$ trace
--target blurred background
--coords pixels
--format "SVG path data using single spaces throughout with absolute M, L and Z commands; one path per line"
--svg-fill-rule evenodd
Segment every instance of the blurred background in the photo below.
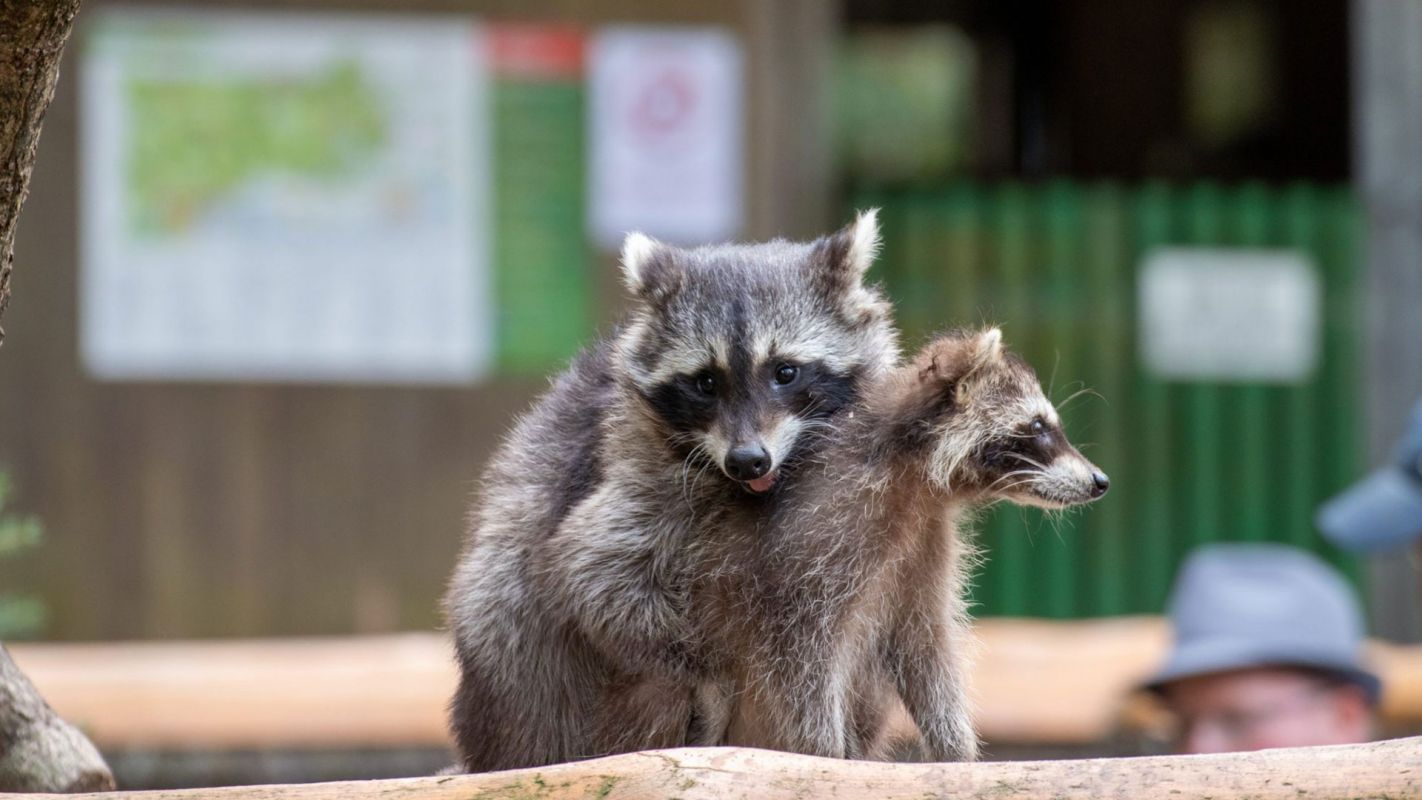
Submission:
M 614 251 L 631 228 L 679 243 L 819 235 L 847 222 L 856 208 L 881 207 L 885 248 L 874 276 L 890 290 L 909 344 L 943 326 L 995 322 L 1036 367 L 1085 453 L 1113 476 L 1113 493 L 1087 511 L 1056 520 L 1009 507 L 979 525 L 987 558 L 973 593 L 980 617 L 1078 620 L 1159 614 L 1182 555 L 1204 541 L 1282 541 L 1313 551 L 1343 569 L 1367 600 L 1372 633 L 1404 644 L 1422 637 L 1416 571 L 1403 555 L 1360 561 L 1325 544 L 1312 524 L 1315 507 L 1385 458 L 1422 380 L 1422 1 L 1151 0 L 1126 4 L 1068 0 L 788 0 L 776 2 L 278 0 L 154 5 L 87 0 L 68 50 L 18 234 L 14 295 L 0 367 L 0 636 L 68 643 L 377 635 L 437 630 L 438 604 L 482 463 L 514 418 L 577 350 L 615 322 L 623 307 Z M 447 757 L 428 741 L 382 745 L 380 757 L 291 760 L 282 741 L 248 738 L 184 763 L 170 734 L 98 735 L 130 786 L 421 771 Z M 1121 751 L 1095 727 L 1069 743 L 1094 752 Z M 63 671 L 63 651 L 38 648 L 30 658 Z M 158 714 L 140 698 L 116 717 Z M 415 640 L 371 638 L 386 655 Z M 111 665 L 120 649 L 83 651 Z

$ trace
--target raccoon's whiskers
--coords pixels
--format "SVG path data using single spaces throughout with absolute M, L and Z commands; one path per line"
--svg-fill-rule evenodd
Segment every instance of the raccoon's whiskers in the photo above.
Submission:
M 1008 452 L 1003 455 L 1014 458 L 1026 463 L 1033 467 L 1043 471 L 1047 469 L 1046 465 L 1034 459 L 1023 454 Z
M 827 437 L 828 433 L 836 429 L 830 421 L 821 419 L 804 419 L 800 425 L 800 431 L 805 434 L 821 438 Z
M 1043 395 L 1056 406 L 1060 407 L 1061 402 L 1053 399 L 1054 389 L 1049 385 Z M 1062 390 L 1067 391 L 1073 386 L 1085 386 L 1085 382 L 1080 380 L 1065 383 Z
M 1007 491 L 1018 486 L 1031 482 L 1033 476 L 1038 474 L 1037 470 L 1033 469 L 1024 469 L 1008 472 L 1001 476 L 986 487 L 986 491 Z M 1023 477 L 1021 476 L 1028 476 L 1023 479 L 1004 487 L 998 487 L 1002 482 L 1010 479 Z
M 798 413 L 802 430 L 826 430 L 833 429 L 832 423 L 826 419 L 812 417 L 823 405 L 826 398 L 817 398 Z
M 1062 532 L 1063 509 L 1042 509 L 1042 515 L 1044 520 L 1048 523 L 1059 542 L 1065 544 L 1065 539 Z
M 1084 387 L 1076 391 L 1060 402 L 1055 403 L 1059 413 L 1065 410 L 1070 403 L 1077 398 L 1086 395 L 1091 395 L 1105 402 L 1104 396 L 1089 387 Z
M 689 507 L 693 507 L 693 517 L 694 509 L 693 495 L 697 482 L 707 467 L 706 461 L 709 461 L 709 453 L 706 449 L 705 443 L 698 441 L 691 449 L 683 460 L 680 472 L 682 480 L 682 495 Z M 708 457 L 697 465 L 697 473 L 694 479 L 690 477 L 691 468 L 698 454 Z
M 699 435 L 693 432 L 675 432 L 666 436 L 665 441 L 670 445 L 680 445 L 698 441 Z
M 708 459 L 702 461 L 691 481 L 691 485 L 690 490 L 693 496 L 699 485 L 701 478 L 710 470 L 714 468 Z M 693 502 L 689 497 L 688 503 Z
M 998 488 L 995 491 L 999 493 L 1005 494 L 1019 487 L 1029 485 L 1033 482 L 1031 478 L 1025 478 Z

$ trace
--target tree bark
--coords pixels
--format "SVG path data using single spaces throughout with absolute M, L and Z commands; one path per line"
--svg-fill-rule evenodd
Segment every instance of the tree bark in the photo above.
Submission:
M 79 792 L 111 790 L 115 787 L 111 772 L 94 746 L 74 727 L 58 717 L 12 660 L 4 646 L 0 643 L 0 791 L 43 792 Z
M 38 144 L 43 116 L 53 96 L 61 56 L 81 0 L 0 0 L 0 320 L 8 306 L 13 258 L 14 235 L 19 212 L 25 198 Z M 5 337 L 0 327 L 0 345 Z
M 1349 798 L 1422 799 L 1422 737 L 1358 745 L 1288 749 L 1210 756 L 1180 756 L 1064 761 L 934 764 L 895 764 L 838 760 L 739 748 L 708 748 L 643 752 L 550 767 L 486 774 L 356 782 L 119 793 L 106 800 L 190 800 L 207 796 L 227 800 L 551 800 L 637 800 L 751 798 L 770 800 L 824 797 L 907 800 L 928 798 L 1058 800 L 1133 800 L 1158 797 L 1173 800 L 1322 800 Z

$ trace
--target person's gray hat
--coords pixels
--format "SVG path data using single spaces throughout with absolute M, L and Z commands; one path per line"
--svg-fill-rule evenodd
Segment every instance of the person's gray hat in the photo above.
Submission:
M 1380 550 L 1397 546 L 1422 535 L 1422 403 L 1418 403 L 1409 419 L 1408 425 L 1389 462 L 1322 506 L 1317 514 L 1316 523 L 1329 540 L 1342 547 L 1358 550 Z
M 1187 559 L 1174 584 L 1167 609 L 1175 640 L 1164 665 L 1142 686 L 1155 692 L 1179 679 L 1246 668 L 1276 666 L 1308 668 L 1332 673 L 1360 687 L 1374 705 L 1380 697 L 1381 683 L 1360 661 L 1363 632 L 1362 616 L 1354 592 L 1337 571 L 1306 551 L 1279 544 L 1214 544 L 1201 547 Z

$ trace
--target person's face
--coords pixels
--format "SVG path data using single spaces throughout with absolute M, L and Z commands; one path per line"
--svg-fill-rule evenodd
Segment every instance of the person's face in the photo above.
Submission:
M 1284 668 L 1254 668 L 1186 678 L 1165 685 L 1163 698 L 1177 718 L 1177 749 L 1183 753 L 1213 753 L 1281 747 L 1359 743 L 1370 739 L 1372 711 L 1362 691 L 1355 686 L 1331 684 L 1312 674 Z

